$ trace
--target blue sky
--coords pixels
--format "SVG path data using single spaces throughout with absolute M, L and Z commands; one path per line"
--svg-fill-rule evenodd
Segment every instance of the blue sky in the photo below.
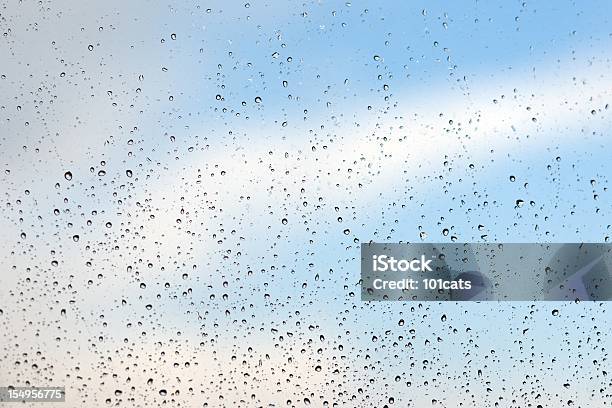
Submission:
M 458 242 L 604 242 L 610 239 L 610 54 L 609 5 L 605 2 L 255 2 L 169 3 L 112 1 L 94 4 L 61 1 L 50 3 L 10 3 L 3 9 L 0 76 L 0 156 L 2 193 L 0 259 L 7 272 L 0 277 L 1 323 L 8 346 L 0 352 L 9 369 L 0 375 L 0 382 L 63 382 L 73 394 L 85 399 L 78 376 L 96 379 L 87 385 L 95 404 L 129 398 L 159 404 L 158 387 L 180 392 L 172 396 L 187 405 L 234 406 L 253 404 L 304 405 L 307 397 L 318 407 L 326 400 L 349 406 L 383 406 L 392 396 L 400 406 L 473 406 L 543 404 L 605 407 L 610 383 L 603 375 L 610 343 L 607 304 L 515 303 L 457 304 L 364 303 L 359 300 L 359 244 L 366 241 Z M 109 379 L 103 372 L 122 372 L 135 355 L 141 364 L 131 372 L 132 392 L 123 375 Z M 16 362 L 33 359 L 47 371 Z

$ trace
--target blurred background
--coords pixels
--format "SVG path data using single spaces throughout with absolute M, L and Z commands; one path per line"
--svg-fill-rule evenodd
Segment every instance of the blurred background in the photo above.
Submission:
M 360 301 L 360 243 L 371 242 L 610 242 L 612 205 L 610 192 L 612 9 L 607 1 L 304 2 L 66 1 L 0 0 L 0 229 L 0 386 L 66 386 L 66 406 L 305 407 L 610 407 L 612 399 L 609 353 L 612 322 L 606 302 L 413 303 Z

